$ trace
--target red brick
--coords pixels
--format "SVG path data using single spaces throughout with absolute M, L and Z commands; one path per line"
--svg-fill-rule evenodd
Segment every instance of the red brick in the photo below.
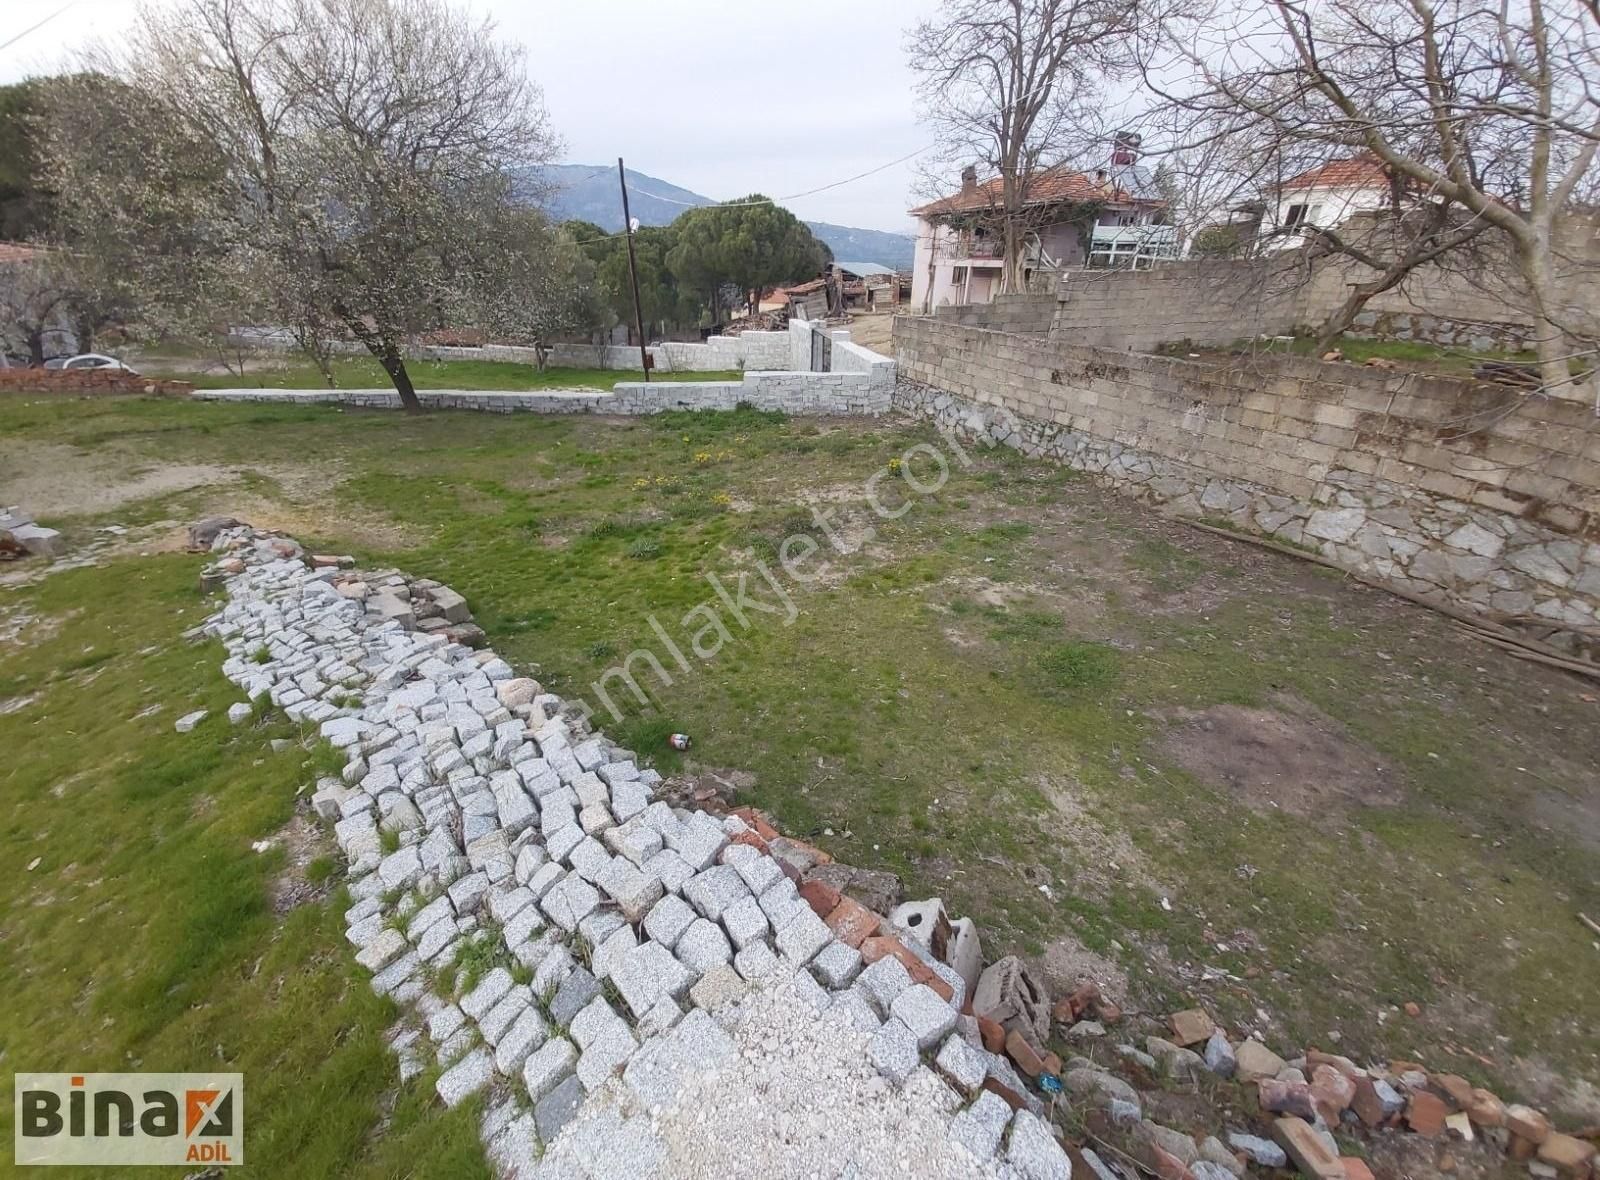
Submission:
M 1374 1084 L 1370 1078 L 1354 1078 L 1355 1093 L 1350 1104 L 1352 1110 L 1367 1128 L 1376 1128 L 1384 1122 L 1385 1115 L 1382 1103 L 1377 1094 Z
M 801 884 L 798 891 L 801 898 L 807 902 L 818 917 L 825 918 L 840 905 L 841 895 L 838 890 L 819 880 L 809 880 Z
M 1007 1034 L 1003 1026 L 997 1022 L 987 1017 L 976 1016 L 981 1039 L 985 1049 L 989 1052 L 997 1054 L 1003 1053 Z
M 1537 1110 L 1519 1104 L 1507 1107 L 1505 1113 L 1506 1125 L 1515 1136 L 1536 1146 L 1542 1143 L 1551 1133 L 1551 1126 L 1547 1117 Z
M 1472 1085 L 1459 1075 L 1447 1074 L 1435 1074 L 1430 1077 L 1431 1084 L 1444 1095 L 1446 1096 L 1456 1110 L 1463 1110 L 1471 1103 Z
M 987 1076 L 982 1084 L 982 1088 L 991 1092 L 1002 1098 L 1014 1111 L 1025 1109 L 1026 1103 L 1024 1097 L 1005 1085 L 992 1076 Z
M 926 978 L 917 980 L 917 982 L 924 983 L 948 1003 L 953 1001 L 954 997 L 953 988 L 944 980 L 935 974 L 929 968 Z
M 1115 1024 L 1121 1019 L 1122 1011 L 1118 1005 L 1108 1002 L 1101 1002 L 1096 1007 L 1096 1015 L 1098 1020 L 1105 1024 Z
M 1070 1026 L 1078 1020 L 1078 1012 L 1073 1003 L 1073 998 L 1069 995 L 1058 998 L 1053 1004 L 1051 1014 L 1053 1022 Z
M 763 812 L 748 806 L 743 806 L 732 809 L 731 814 L 738 816 L 764 840 L 769 841 L 779 838 L 780 833 L 770 822 Z
M 1273 1125 L 1274 1136 L 1302 1173 L 1317 1180 L 1345 1180 L 1346 1172 L 1341 1159 L 1330 1151 L 1309 1123 L 1297 1118 L 1278 1118 Z
M 1040 1054 L 1014 1029 L 1007 1034 L 1005 1041 L 1005 1051 L 1021 1072 L 1030 1078 L 1037 1078 L 1043 1070 L 1043 1063 Z
M 770 849 L 767 841 L 756 832 L 748 829 L 735 834 L 730 840 L 730 844 L 744 844 L 755 848 L 764 855 L 770 854 Z
M 1405 1116 L 1406 1122 L 1413 1131 L 1426 1137 L 1434 1137 L 1440 1134 L 1449 1111 L 1444 1100 L 1433 1094 L 1423 1091 L 1411 1094 Z
M 1341 1113 L 1351 1106 L 1355 1096 L 1355 1082 L 1332 1065 L 1322 1064 L 1314 1068 L 1311 1084 L 1311 1094 L 1326 1123 L 1331 1127 L 1339 1126 Z
M 825 920 L 836 939 L 854 948 L 859 948 L 865 940 L 875 935 L 880 927 L 881 917 L 853 898 L 843 897 L 833 910 L 825 916 Z
M 1588 1174 L 1591 1162 L 1597 1152 L 1594 1145 L 1570 1135 L 1555 1133 L 1548 1135 L 1537 1152 L 1539 1160 L 1554 1167 L 1566 1177 L 1582 1177 Z
M 1268 1078 L 1258 1080 L 1258 1096 L 1261 1109 L 1270 1113 L 1292 1115 L 1309 1120 L 1315 1117 L 1316 1107 L 1311 1088 L 1306 1083 Z
M 1192 1180 L 1192 1175 L 1182 1160 L 1151 1142 L 1142 1146 L 1141 1153 L 1144 1157 L 1143 1161 L 1159 1180 Z
M 1339 1161 L 1344 1170 L 1346 1180 L 1375 1180 L 1374 1174 L 1365 1161 L 1357 1157 L 1341 1157 Z
M 1505 1106 L 1498 1097 L 1491 1092 L 1480 1088 L 1474 1088 L 1471 1094 L 1471 1100 L 1465 1108 L 1472 1123 L 1482 1128 L 1492 1128 L 1504 1125 L 1506 1118 Z

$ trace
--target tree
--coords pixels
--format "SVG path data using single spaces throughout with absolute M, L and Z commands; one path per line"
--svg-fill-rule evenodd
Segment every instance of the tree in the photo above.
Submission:
M 575 246 L 515 200 L 507 167 L 547 162 L 558 146 L 518 48 L 496 41 L 492 29 L 434 0 L 183 0 L 172 9 L 144 9 L 121 50 L 100 60 L 101 74 L 53 102 L 46 150 L 69 232 L 136 288 L 146 317 L 174 327 L 262 322 L 289 327 L 315 356 L 332 333 L 347 333 L 379 360 L 408 411 L 421 409 L 402 357 L 405 340 L 424 330 L 469 325 L 507 337 L 543 336 L 584 315 L 589 265 Z M 127 92 L 125 105 L 108 108 L 102 99 L 108 86 Z
M 63 336 L 70 331 L 72 284 L 59 259 L 42 250 L 33 250 L 24 257 L 0 265 L 0 353 L 27 354 L 31 366 L 42 367 L 46 360 L 46 340 L 53 335 Z
M 37 134 L 38 119 L 42 113 L 47 79 L 31 79 L 0 88 L 0 240 L 29 240 L 47 237 L 53 221 L 53 196 L 44 185 Z
M 1085 158 L 1107 140 L 1099 118 L 1100 81 L 1113 79 L 1130 65 L 1137 0 L 944 0 L 937 16 L 914 27 L 907 42 L 908 61 L 919 80 L 924 120 L 935 129 L 942 150 L 933 157 L 935 169 L 957 161 L 1000 180 L 985 217 L 1000 238 L 1002 253 L 1001 291 L 1012 292 L 1023 289 L 1024 250 L 1041 185 L 1050 171 Z
M 714 323 L 719 311 L 721 286 L 726 282 L 736 286 L 754 311 L 761 291 L 774 285 L 814 277 L 832 258 L 831 251 L 793 214 L 758 193 L 736 201 L 689 209 L 673 223 L 676 241 L 666 255 L 667 266 L 687 288 L 708 293 Z
M 1392 202 L 1397 215 L 1388 244 L 1369 260 L 1381 285 L 1425 262 L 1448 256 L 1487 231 L 1500 240 L 1512 260 L 1535 331 L 1542 388 L 1555 397 L 1576 395 L 1570 360 L 1595 357 L 1600 326 L 1580 259 L 1565 250 L 1570 218 L 1595 194 L 1594 160 L 1600 141 L 1600 13 L 1594 4 L 1551 6 L 1544 0 L 1510 0 L 1494 6 L 1463 0 L 1275 0 L 1231 24 L 1207 17 L 1166 23 L 1166 48 L 1187 69 L 1176 83 L 1154 83 L 1166 99 L 1204 121 L 1209 135 L 1237 136 L 1255 144 L 1259 158 L 1299 157 L 1302 165 L 1356 152 L 1370 153 L 1405 199 Z

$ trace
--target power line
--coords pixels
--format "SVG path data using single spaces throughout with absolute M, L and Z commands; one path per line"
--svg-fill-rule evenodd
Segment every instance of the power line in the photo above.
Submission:
M 8 49 L 19 41 L 52 21 L 77 4 L 80 0 L 67 0 L 69 1 L 33 25 L 18 33 L 0 45 L 0 52 Z

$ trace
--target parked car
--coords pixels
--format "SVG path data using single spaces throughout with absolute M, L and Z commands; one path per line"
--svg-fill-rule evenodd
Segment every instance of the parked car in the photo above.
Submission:
M 137 371 L 119 359 L 103 354 L 86 353 L 67 358 L 58 367 L 65 370 L 102 369 L 120 371 L 137 376 Z M 46 367 L 52 367 L 48 361 Z

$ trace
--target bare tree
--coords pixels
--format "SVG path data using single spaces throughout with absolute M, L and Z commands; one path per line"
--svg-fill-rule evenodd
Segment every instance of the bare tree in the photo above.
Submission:
M 988 218 L 1000 235 L 1002 256 L 1001 291 L 1021 290 L 1030 207 L 1035 208 L 1052 170 L 1082 159 L 1109 142 L 1099 116 L 1100 84 L 1130 64 L 1136 0 L 944 0 L 937 15 L 913 28 L 907 40 L 908 63 L 918 76 L 924 121 L 935 129 L 941 150 L 932 157 L 936 167 L 959 161 L 998 179 L 998 192 L 991 191 Z
M 28 256 L 0 264 L 0 353 L 13 352 L 27 355 L 32 366 L 41 367 L 46 361 L 46 341 L 53 336 L 65 336 L 71 331 L 71 301 L 73 293 L 71 278 L 59 260 L 43 250 L 31 250 Z
M 1581 357 L 1594 369 L 1600 321 L 1577 273 L 1584 263 L 1563 251 L 1568 221 L 1596 185 L 1592 167 L 1600 138 L 1600 17 L 1589 5 L 1553 6 L 1542 0 L 1274 0 L 1263 10 L 1249 10 L 1230 23 L 1212 12 L 1197 20 L 1170 19 L 1164 23 L 1165 69 L 1147 69 L 1146 78 L 1171 105 L 1197 118 L 1208 136 L 1239 136 L 1252 144 L 1258 159 L 1292 159 L 1304 166 L 1336 154 L 1370 152 L 1405 198 L 1381 251 L 1372 253 L 1334 233 L 1320 234 L 1323 249 L 1363 260 L 1377 273 L 1371 285 L 1393 284 L 1419 266 L 1446 258 L 1488 232 L 1504 241 L 1532 319 L 1543 389 L 1555 396 L 1575 396 L 1572 362 Z
M 408 411 L 421 409 L 404 362 L 405 341 L 423 330 L 465 326 L 529 337 L 551 331 L 585 272 L 582 257 L 513 194 L 508 167 L 546 162 L 558 148 L 520 49 L 496 40 L 491 23 L 473 20 L 439 0 L 181 0 L 173 7 L 144 9 L 122 48 L 99 59 L 100 72 L 55 106 L 48 149 L 71 228 L 137 285 L 151 319 L 173 325 L 221 327 L 247 319 L 288 328 L 329 377 L 326 344 L 334 332 L 357 339 L 383 367 Z M 126 93 L 140 126 L 94 99 L 109 86 Z M 129 133 L 148 156 L 136 164 L 111 139 Z

